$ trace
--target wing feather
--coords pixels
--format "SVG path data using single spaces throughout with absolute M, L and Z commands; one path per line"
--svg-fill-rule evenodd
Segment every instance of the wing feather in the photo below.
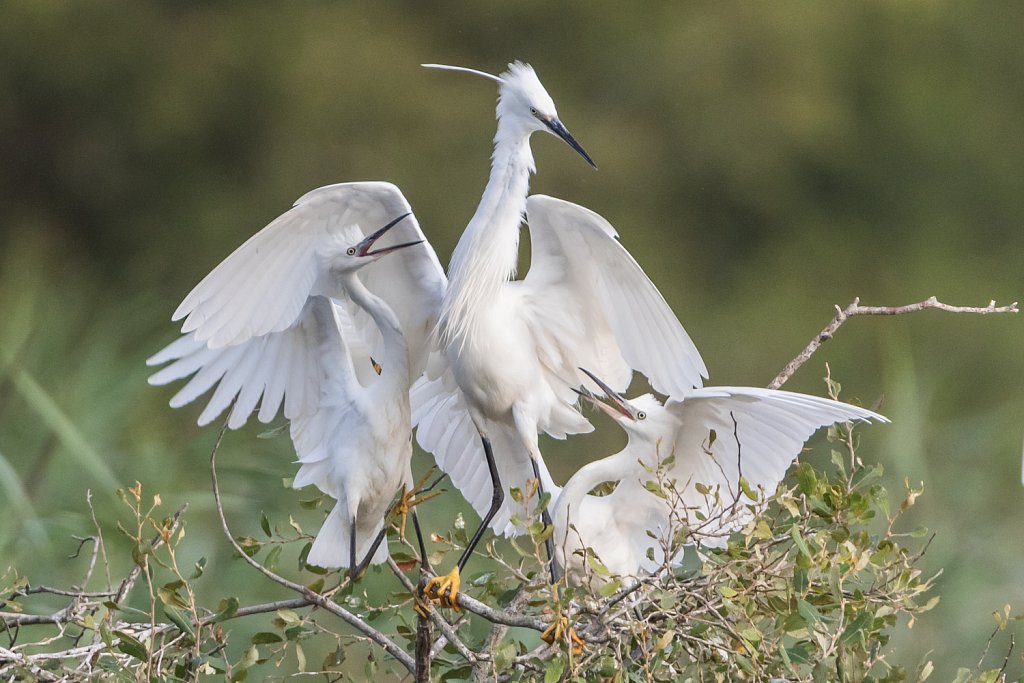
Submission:
M 678 424 L 672 439 L 672 451 L 675 457 L 671 472 L 680 488 L 687 484 L 700 483 L 719 488 L 721 497 L 728 500 L 739 493 L 739 476 L 743 476 L 754 490 L 763 489 L 766 495 L 771 495 L 806 442 L 819 428 L 846 421 L 867 421 L 888 422 L 887 418 L 870 410 L 832 400 L 777 390 L 737 387 L 713 387 L 693 391 L 680 400 L 669 400 L 666 410 L 674 416 Z M 711 502 L 690 485 L 682 493 L 683 504 L 714 513 Z M 721 529 L 735 528 L 742 518 L 738 518 L 734 522 L 722 524 Z M 708 444 L 711 429 L 717 434 L 713 444 Z
M 666 394 L 682 394 L 702 385 L 707 370 L 696 348 L 660 293 L 633 258 L 619 243 L 617 234 L 610 224 L 594 212 L 571 203 L 541 195 L 533 195 L 526 201 L 532 248 L 531 267 L 523 285 L 532 296 L 527 299 L 535 308 L 538 317 L 578 320 L 579 338 L 557 340 L 561 347 L 573 351 L 562 355 L 603 377 L 624 378 L 618 382 L 624 388 L 629 378 L 618 369 L 624 364 L 646 375 L 655 389 Z M 609 358 L 608 348 L 617 349 L 619 359 Z M 612 339 L 597 339 L 603 334 L 609 335 Z M 543 328 L 535 333 L 543 336 Z
M 312 297 L 331 296 L 339 307 L 335 318 L 363 385 L 374 380 L 368 357 L 382 355 L 382 337 L 371 317 L 349 301 L 330 275 L 331 254 L 412 209 L 396 186 L 382 182 L 358 182 L 325 186 L 306 193 L 285 213 L 246 241 L 211 272 L 187 295 L 172 317 L 182 321 L 183 335 L 148 360 L 149 365 L 170 364 L 150 377 L 152 385 L 192 377 L 171 401 L 174 407 L 185 405 L 217 386 L 199 420 L 205 424 L 235 402 L 230 427 L 241 427 L 260 401 L 258 419 L 269 423 L 281 408 L 289 419 L 316 409 L 321 391 L 317 362 L 297 329 Z M 421 242 L 364 267 L 359 274 L 365 286 L 393 308 L 410 348 L 411 369 L 414 375 L 422 371 L 446 283 L 443 269 L 413 215 L 397 224 L 376 245 L 378 249 L 405 242 Z

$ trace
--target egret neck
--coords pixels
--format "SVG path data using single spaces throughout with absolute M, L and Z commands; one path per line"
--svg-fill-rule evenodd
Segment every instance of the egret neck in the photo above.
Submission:
M 530 131 L 517 126 L 503 125 L 504 119 L 499 119 L 489 179 L 477 209 L 455 248 L 448 271 L 449 283 L 442 305 L 439 324 L 441 344 L 446 348 L 456 344 L 461 347 L 473 332 L 478 314 L 488 309 L 480 303 L 496 299 L 503 285 L 515 276 L 518 259 L 519 230 L 525 212 L 530 174 L 536 170 L 529 142 Z
M 386 302 L 371 292 L 353 271 L 341 273 L 339 279 L 353 301 L 370 315 L 381 332 L 384 346 L 384 363 L 382 367 L 380 379 L 372 385 L 374 391 L 384 391 L 386 395 L 404 394 L 411 382 L 407 343 L 396 315 Z

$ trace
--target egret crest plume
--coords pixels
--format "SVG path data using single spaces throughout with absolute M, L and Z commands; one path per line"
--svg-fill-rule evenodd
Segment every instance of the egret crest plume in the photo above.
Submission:
M 504 82 L 502 78 L 479 70 L 465 67 L 437 64 L 428 63 L 426 64 L 421 64 L 422 67 L 443 70 L 462 72 L 477 75 L 494 81 L 500 84 Z

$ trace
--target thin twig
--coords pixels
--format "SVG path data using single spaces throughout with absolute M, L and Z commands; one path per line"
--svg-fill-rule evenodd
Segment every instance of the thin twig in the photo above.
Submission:
M 155 550 L 164 544 L 164 538 L 171 538 L 176 532 L 180 523 L 180 518 L 184 514 L 188 507 L 187 501 L 171 516 L 171 523 L 164 537 L 163 532 L 158 532 L 150 541 L 151 549 Z M 113 599 L 114 603 L 119 604 L 125 599 L 134 586 L 143 568 L 137 563 L 122 582 Z
M 986 314 L 1001 313 L 1018 313 L 1018 302 L 1005 306 L 997 306 L 994 300 L 984 307 L 972 307 L 954 306 L 940 302 L 933 296 L 921 302 L 897 307 L 861 306 L 857 297 L 844 309 L 836 307 L 836 314 L 828 325 L 791 361 L 784 368 L 767 386 L 771 389 L 778 389 L 815 353 L 822 343 L 832 338 L 838 328 L 849 318 L 858 315 L 899 315 L 929 309 L 934 309 L 954 313 Z
M 223 531 L 232 546 L 244 561 L 271 580 L 298 593 L 317 606 L 335 615 L 367 636 L 403 665 L 409 673 L 415 674 L 415 663 L 412 657 L 387 636 L 339 605 L 307 587 L 284 578 L 271 571 L 249 556 L 236 541 L 227 524 L 222 504 L 216 470 L 216 454 L 227 428 L 226 421 L 219 433 L 211 453 L 210 461 L 211 481 L 217 510 Z

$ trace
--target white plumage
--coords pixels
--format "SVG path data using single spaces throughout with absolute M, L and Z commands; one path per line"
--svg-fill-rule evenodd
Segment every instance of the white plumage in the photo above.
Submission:
M 422 371 L 446 280 L 440 265 L 412 215 L 393 221 L 411 212 L 408 203 L 394 185 L 376 182 L 330 185 L 305 194 L 290 210 L 245 242 L 199 283 L 176 310 L 174 319 L 184 318 L 183 336 L 149 359 L 151 366 L 171 362 L 149 379 L 154 385 L 192 377 L 171 401 L 173 407 L 185 405 L 217 386 L 199 418 L 200 425 L 210 422 L 234 403 L 228 424 L 233 429 L 244 425 L 259 403 L 258 420 L 270 422 L 283 405 L 301 467 L 294 481 L 297 488 L 311 483 L 339 501 L 315 541 L 307 561 L 323 566 L 343 566 L 366 554 L 383 525 L 385 513 L 398 488 L 410 484 L 411 426 L 409 387 Z M 383 562 L 387 551 L 385 543 L 372 559 Z M 369 233 L 391 220 L 394 227 Z M 373 361 L 381 363 L 380 377 L 374 370 Z M 350 542 L 355 527 L 355 554 Z
M 413 389 L 413 409 L 419 443 L 434 456 L 466 498 L 493 528 L 510 535 L 519 531 L 510 521 L 516 505 L 508 496 L 496 507 L 487 465 L 478 445 L 481 437 L 491 442 L 502 489 L 523 488 L 537 466 L 543 486 L 551 486 L 537 443 L 539 430 L 559 438 L 593 429 L 575 407 L 576 397 L 571 388 L 589 380 L 577 373 L 578 364 L 598 368 L 619 389 L 628 385 L 634 369 L 646 374 L 658 390 L 680 392 L 700 385 L 707 371 L 695 347 L 655 287 L 619 242 L 617 233 L 602 217 L 580 206 L 546 196 L 527 197 L 529 176 L 535 166 L 528 139 L 535 130 L 558 135 L 590 162 L 589 158 L 559 121 L 553 103 L 531 67 L 516 63 L 500 76 L 488 76 L 499 83 L 498 124 L 490 177 L 477 209 L 459 241 L 452 258 L 438 327 L 441 355 L 428 362 L 427 379 Z M 531 231 L 531 267 L 524 280 L 514 281 L 520 228 L 524 213 Z
M 760 500 L 772 494 L 809 437 L 819 428 L 846 421 L 889 421 L 873 411 L 827 399 L 778 390 L 743 387 L 711 387 L 694 390 L 663 405 L 649 394 L 627 401 L 605 385 L 606 403 L 584 390 L 583 394 L 622 424 L 630 440 L 621 452 L 584 465 L 553 497 L 552 510 L 557 561 L 574 584 L 599 583 L 604 580 L 588 568 L 582 552 L 589 547 L 613 574 L 624 576 L 653 571 L 663 564 L 665 547 L 675 547 L 671 536 L 685 524 L 691 542 L 713 546 L 724 545 L 728 535 L 750 519 L 752 501 L 739 490 L 741 475 Z M 589 494 L 603 482 L 618 482 L 614 491 L 604 497 Z M 662 498 L 647 489 L 658 484 L 668 496 Z M 707 495 L 697 489 L 706 486 Z

